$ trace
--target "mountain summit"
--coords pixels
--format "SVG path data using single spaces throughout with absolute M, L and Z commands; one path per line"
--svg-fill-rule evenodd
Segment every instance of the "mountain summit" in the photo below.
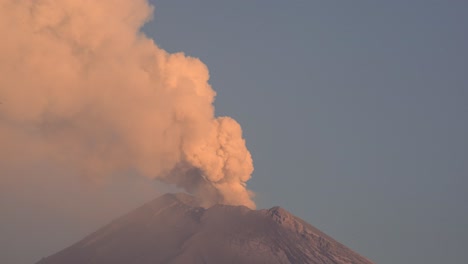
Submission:
M 309 224 L 280 207 L 261 210 L 252 210 L 242 206 L 216 205 L 206 209 L 200 206 L 194 197 L 183 193 L 163 195 L 105 226 L 77 243 L 53 255 L 41 260 L 36 264 L 111 264 L 200 263 L 300 263 L 332 264 L 373 264 L 369 260 L 355 253 Z

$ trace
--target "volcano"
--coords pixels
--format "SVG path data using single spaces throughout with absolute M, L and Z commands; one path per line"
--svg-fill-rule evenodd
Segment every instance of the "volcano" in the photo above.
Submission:
M 270 209 L 254 210 L 241 206 L 216 205 L 209 208 L 202 208 L 193 196 L 183 193 L 166 194 L 117 219 L 75 244 L 55 254 L 41 260 L 36 264 L 135 264 L 176 263 L 192 264 L 199 263 L 305 263 L 328 264 L 372 264 L 372 262 L 349 249 L 306 222 L 280 207 L 274 207 Z

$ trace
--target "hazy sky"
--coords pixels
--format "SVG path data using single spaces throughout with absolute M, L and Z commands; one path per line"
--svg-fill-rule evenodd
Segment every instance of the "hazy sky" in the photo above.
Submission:
M 380 264 L 409 263 L 466 263 L 468 259 L 464 251 L 468 241 L 468 139 L 468 32 L 468 2 L 462 1 L 162 1 L 151 0 L 156 5 L 155 18 L 143 30 L 168 52 L 183 51 L 188 55 L 200 58 L 210 69 L 210 82 L 217 95 L 215 103 L 217 115 L 232 115 L 241 125 L 256 168 L 248 187 L 257 193 L 256 200 L 259 208 L 281 205 L 356 251 Z M 11 171 L 2 169 L 1 173 L 22 179 L 22 175 L 34 173 L 37 177 L 0 186 L 0 263 L 30 263 L 69 245 L 110 220 L 169 188 L 126 173 L 100 187 L 90 186 L 71 173 L 44 161 L 32 167 Z M 45 178 L 65 175 L 53 184 Z
M 144 29 L 166 50 L 183 51 L 204 61 L 210 69 L 211 83 L 218 94 L 215 104 L 218 114 L 234 116 L 243 127 L 248 146 L 253 155 L 255 171 L 249 185 L 257 194 L 259 208 L 280 204 L 347 245 L 378 263 L 463 263 L 468 261 L 465 250 L 468 240 L 468 17 L 468 1 L 184 1 L 155 1 L 157 18 Z

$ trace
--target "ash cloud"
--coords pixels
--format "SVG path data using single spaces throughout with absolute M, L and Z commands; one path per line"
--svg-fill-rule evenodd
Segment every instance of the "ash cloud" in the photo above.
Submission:
M 213 104 L 215 93 L 209 84 L 208 68 L 199 60 L 180 53 L 170 54 L 159 47 L 141 32 L 141 26 L 151 18 L 153 9 L 146 0 L 102 0 L 98 1 L 52 0 L 5 0 L 0 3 L 0 69 L 0 146 L 0 158 L 26 166 L 38 159 L 45 159 L 76 168 L 84 176 L 97 180 L 117 172 L 131 169 L 143 175 L 176 185 L 198 196 L 206 206 L 217 203 L 254 207 L 253 193 L 245 187 L 253 171 L 252 157 L 245 145 L 240 125 L 231 117 L 215 117 Z

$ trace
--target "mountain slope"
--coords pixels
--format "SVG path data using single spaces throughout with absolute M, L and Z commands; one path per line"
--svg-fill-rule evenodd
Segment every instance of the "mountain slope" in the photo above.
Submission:
M 199 207 L 194 197 L 182 193 L 164 195 L 105 226 L 76 244 L 38 262 L 38 264 L 139 264 L 170 263 L 298 263 L 371 264 L 372 262 L 348 249 L 309 224 L 279 207 L 274 207 L 268 210 L 251 210 L 242 206 L 216 205 L 207 209 Z

